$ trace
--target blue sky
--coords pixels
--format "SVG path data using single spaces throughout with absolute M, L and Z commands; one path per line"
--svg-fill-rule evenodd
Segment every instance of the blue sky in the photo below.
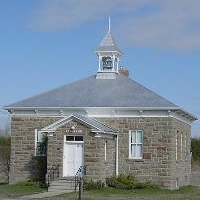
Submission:
M 0 1 L 0 70 L 1 74 L 0 83 L 0 108 L 4 106 L 17 101 L 45 91 L 74 81 L 96 73 L 98 66 L 97 58 L 93 51 L 106 33 L 108 26 L 108 16 L 111 15 L 111 30 L 121 50 L 125 55 L 121 62 L 121 64 L 130 70 L 130 76 L 140 83 L 154 91 L 200 118 L 200 30 L 199 26 L 200 22 L 200 2 L 197 0 L 175 0 L 171 1 L 153 0 L 81 0 L 21 0 L 15 1 L 7 0 L 5 1 Z M 195 122 L 193 126 L 193 135 L 200 135 L 200 122 Z

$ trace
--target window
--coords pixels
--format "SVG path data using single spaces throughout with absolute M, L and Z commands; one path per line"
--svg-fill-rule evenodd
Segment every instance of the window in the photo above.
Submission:
M 187 132 L 185 135 L 185 139 L 184 144 L 185 142 L 185 148 L 184 146 L 185 150 L 185 155 L 187 155 Z
M 182 160 L 183 154 L 183 133 L 181 133 L 181 136 L 180 141 L 181 139 L 180 143 L 181 141 L 180 148 L 180 155 L 181 153 L 180 157 Z
M 83 142 L 83 136 L 66 136 L 65 139 L 66 142 Z
M 38 156 L 46 156 L 47 154 L 47 137 L 46 133 L 38 131 L 37 130 L 36 128 L 35 133 L 35 155 Z
M 143 131 L 139 130 L 130 130 L 129 133 L 129 158 L 132 159 L 142 159 L 143 155 Z
M 178 138 L 177 140 L 178 136 L 176 136 L 175 143 L 176 147 L 175 145 L 175 155 L 177 161 L 178 159 Z
M 105 141 L 105 147 L 104 145 L 105 151 L 105 163 L 107 160 L 107 141 Z

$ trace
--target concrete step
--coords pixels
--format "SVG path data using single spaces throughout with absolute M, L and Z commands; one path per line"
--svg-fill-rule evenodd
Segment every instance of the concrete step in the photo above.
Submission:
M 59 180 L 51 182 L 50 187 L 48 189 L 49 192 L 66 191 L 72 191 L 72 193 L 75 189 L 75 181 L 71 179 L 63 179 Z
M 74 192 L 75 190 L 76 189 L 71 189 L 57 188 L 48 188 L 48 192 L 63 192 L 61 191 L 66 192 L 64 191 L 69 192 Z
M 76 182 L 74 181 L 66 181 L 60 180 L 62 181 L 54 181 L 49 184 L 52 185 L 64 185 L 73 184 Z
M 48 188 L 61 188 L 70 189 L 74 189 L 75 185 L 74 184 L 72 185 L 73 184 L 69 185 L 71 184 L 66 185 L 62 184 L 64 185 L 52 185 Z

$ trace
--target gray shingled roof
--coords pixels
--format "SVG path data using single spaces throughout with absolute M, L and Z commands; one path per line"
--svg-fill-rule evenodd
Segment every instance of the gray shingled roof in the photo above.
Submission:
M 164 98 L 156 94 L 143 86 L 139 84 L 135 81 L 123 75 L 119 74 L 115 79 L 96 79 L 95 75 L 78 81 L 58 88 L 22 101 L 12 104 L 5 108 L 30 107 L 115 107 L 154 108 L 169 108 L 179 107 Z
M 122 54 L 117 45 L 113 37 L 112 36 L 110 31 L 108 31 L 108 32 L 101 42 L 99 46 L 94 50 L 97 52 L 120 52 L 118 53 Z

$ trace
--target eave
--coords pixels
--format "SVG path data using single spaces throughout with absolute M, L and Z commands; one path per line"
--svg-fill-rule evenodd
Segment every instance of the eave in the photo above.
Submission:
M 86 116 L 99 118 L 104 117 L 159 117 L 172 117 L 180 119 L 185 122 L 190 123 L 199 119 L 188 112 L 178 107 L 4 107 L 4 109 L 9 111 L 11 115 L 18 116 L 22 116 L 55 117 L 64 117 L 68 116 L 73 113 L 76 112 Z

